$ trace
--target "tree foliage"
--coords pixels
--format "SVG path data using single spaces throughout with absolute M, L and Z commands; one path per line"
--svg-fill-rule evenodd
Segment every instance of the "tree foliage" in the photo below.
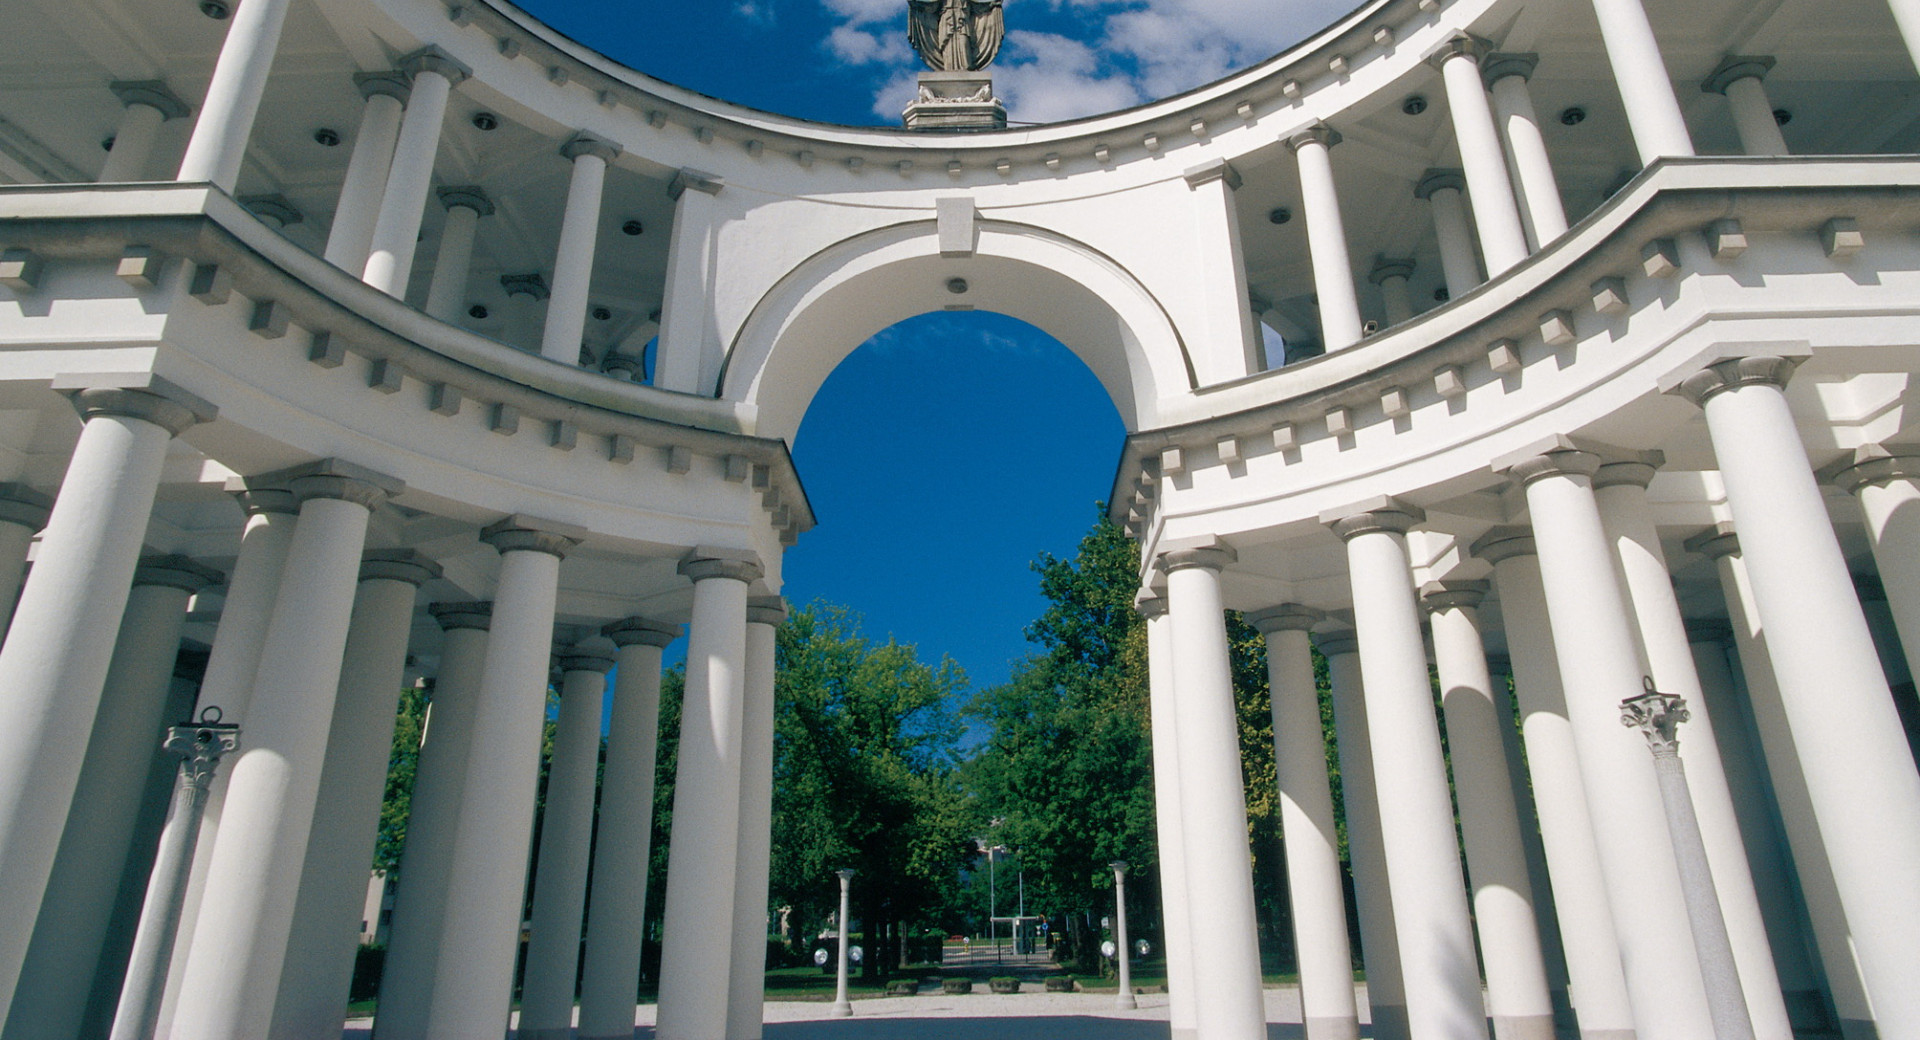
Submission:
M 398 871 L 404 846 L 410 807 L 410 797 L 416 775 L 419 754 L 426 724 L 429 693 L 426 689 L 408 686 L 401 691 L 378 830 L 373 869 L 393 875 Z

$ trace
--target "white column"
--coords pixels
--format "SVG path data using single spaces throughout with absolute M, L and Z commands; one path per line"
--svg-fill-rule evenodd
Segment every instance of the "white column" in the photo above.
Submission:
M 119 619 L 123 614 L 170 438 L 213 410 L 190 396 L 157 386 L 154 390 L 88 389 L 75 394 L 74 403 L 85 420 L 0 658 L 0 714 L 10 721 L 0 732 L 0 760 L 9 764 L 0 774 L 0 1005 L 9 1007 L 79 776 L 90 729 L 103 693 Z
M 74 794 L 75 811 L 67 819 L 5 1029 L 7 1040 L 62 1040 L 81 1035 L 94 973 L 100 966 L 123 869 L 129 862 L 154 751 L 171 720 L 164 716 L 190 595 L 222 579 L 220 574 L 177 555 L 144 558 L 136 572 Z
M 1892 12 L 1902 38 L 1916 66 L 1920 66 L 1920 0 L 1888 0 L 1888 5 Z
M 1692 142 L 1656 39 L 1641 0 L 1592 0 L 1607 54 L 1642 164 L 1647 166 L 1660 156 L 1693 156 Z
M 1725 57 L 1700 85 L 1704 93 L 1720 93 L 1727 97 L 1731 113 L 1744 153 L 1751 156 L 1788 155 L 1789 151 L 1762 80 L 1776 62 L 1772 56 L 1741 56 Z
M 225 486 L 249 516 L 227 588 L 221 614 L 193 717 L 210 708 L 217 708 L 226 723 L 242 724 L 254 690 L 254 680 L 297 521 L 298 501 L 269 474 L 263 478 L 230 478 Z M 156 1024 L 158 1036 L 168 1036 L 184 972 L 226 794 L 229 768 L 214 772 L 207 791 L 173 943 L 164 970 L 162 1001 Z M 160 905 L 150 901 L 143 906 L 143 920 L 161 910 Z
M 559 151 L 572 162 L 570 184 L 554 266 L 553 296 L 549 303 L 541 347 L 542 356 L 569 366 L 579 365 L 590 291 L 607 166 L 620 153 L 617 145 L 583 131 L 568 141 Z
M 1846 1040 L 1873 1040 L 1877 1035 L 1833 870 L 1829 863 L 1762 628 L 1754 604 L 1751 582 L 1730 524 L 1721 524 L 1688 541 L 1687 547 L 1715 561 L 1741 667 L 1748 704 L 1796 874 L 1828 990 L 1840 1020 L 1839 1027 Z
M 1421 602 L 1429 613 L 1435 659 L 1472 894 L 1475 921 L 1485 968 L 1488 1012 L 1499 1040 L 1552 1040 L 1555 1036 L 1552 1002 L 1512 785 L 1501 740 L 1501 728 L 1511 723 L 1498 716 L 1477 609 L 1486 596 L 1486 581 L 1463 581 L 1425 586 Z
M 1760 622 L 1766 633 L 1782 700 L 1881 1036 L 1920 1035 L 1920 988 L 1912 985 L 1911 966 L 1920 962 L 1920 781 L 1847 568 L 1782 389 L 1795 363 L 1780 358 L 1750 357 L 1717 363 L 1683 383 L 1679 391 L 1702 405 L 1736 524 Z
M 1592 480 L 1604 530 L 1614 550 L 1617 572 L 1635 623 L 1642 656 L 1658 689 L 1684 697 L 1694 720 L 1684 735 L 1686 777 L 1753 1028 L 1758 1040 L 1791 1040 L 1792 1032 L 1715 732 L 1711 705 L 1703 695 L 1669 570 L 1647 499 L 1647 487 L 1655 473 L 1654 466 L 1643 462 L 1620 462 L 1601 466 Z
M 362 280 L 396 298 L 405 298 L 411 276 L 420 227 L 432 177 L 442 128 L 452 87 L 470 76 L 470 70 L 437 47 L 429 46 L 403 57 L 399 65 L 412 76 L 411 96 L 402 120 L 384 192 L 381 197 Z
M 375 850 L 418 587 L 439 575 L 439 565 L 411 550 L 375 551 L 361 564 L 304 863 L 269 1033 L 272 1038 L 324 1037 L 342 1029 L 344 1004 L 350 989 L 370 869 Z
M 1337 750 L 1369 1005 L 1373 1035 L 1381 1040 L 1408 1040 L 1409 1030 L 1391 892 L 1388 881 L 1364 699 L 1365 693 L 1357 637 L 1350 633 L 1318 636 L 1315 641 L 1327 661 L 1337 736 Z
M 53 502 L 52 498 L 23 484 L 9 482 L 0 484 L 0 636 L 11 618 L 26 571 L 27 556 L 35 536 L 46 525 Z
M 474 186 L 438 188 L 438 196 L 447 213 L 442 230 L 424 311 L 431 316 L 448 323 L 455 323 L 463 313 L 479 218 L 495 213 L 495 205 L 480 187 Z
M 1188 306 L 1200 312 L 1203 348 L 1195 352 L 1196 374 L 1202 384 L 1219 382 L 1259 372 L 1262 366 L 1261 346 L 1247 302 L 1249 295 L 1236 194 L 1243 181 L 1237 169 L 1223 159 L 1215 159 L 1186 170 L 1182 176 L 1190 191 L 1187 229 L 1195 237 Z
M 1712 725 L 1735 808 L 1789 1018 L 1795 1027 L 1812 1030 L 1824 1024 L 1825 1014 L 1817 973 L 1810 957 L 1810 940 L 1801 924 L 1802 910 L 1793 895 L 1792 872 L 1785 855 L 1785 838 L 1776 823 L 1769 776 L 1759 756 L 1754 729 L 1728 661 L 1733 630 L 1727 621 L 1687 621 L 1688 638 L 1705 703 L 1710 706 Z
M 1145 589 L 1136 596 L 1136 608 L 1146 620 L 1149 661 L 1150 736 L 1153 752 L 1155 818 L 1161 892 L 1162 938 L 1168 975 L 1169 1023 L 1173 1040 L 1197 1040 L 1192 941 L 1185 850 L 1178 743 L 1175 715 L 1171 630 L 1165 598 Z
M 1294 932 L 1305 1030 L 1309 1040 L 1358 1040 L 1358 1020 L 1339 851 L 1325 752 L 1323 728 L 1307 630 L 1324 618 L 1319 612 L 1294 605 L 1284 605 L 1245 616 L 1266 637 L 1277 783 L 1288 892 Z
M 1406 530 L 1425 519 L 1417 508 L 1392 501 L 1380 507 L 1343 516 L 1321 515 L 1346 543 L 1376 791 L 1406 999 L 1409 1035 L 1416 1038 L 1486 1037 L 1485 1016 L 1464 875 L 1454 828 L 1454 818 L 1405 538 Z
M 765 573 L 758 559 L 743 551 L 699 548 L 683 559 L 678 570 L 693 581 L 694 598 L 688 647 L 686 689 L 679 749 L 662 940 L 657 1035 L 663 1040 L 723 1040 L 726 1034 L 731 973 L 732 929 L 739 831 L 748 587 Z
M 1461 170 L 1429 170 L 1416 185 L 1415 196 L 1430 203 L 1444 276 L 1450 298 L 1459 299 L 1481 283 L 1479 264 L 1474 251 L 1464 197 L 1467 182 Z
M 1634 1040 L 1634 1024 L 1612 912 L 1609 905 L 1562 684 L 1533 537 L 1516 529 L 1497 529 L 1471 548 L 1475 556 L 1493 565 L 1522 725 L 1527 764 L 1569 976 L 1571 994 L 1583 1040 Z
M 732 966 L 726 1040 L 760 1040 L 762 1033 L 771 846 L 777 628 L 786 619 L 786 604 L 778 597 L 751 597 L 747 614 L 739 839 L 734 903 Z
M 1128 863 L 1116 860 L 1108 864 L 1114 872 L 1115 882 L 1115 906 L 1114 923 L 1118 985 L 1115 1005 L 1118 1009 L 1131 1010 L 1138 1006 L 1131 982 L 1130 963 L 1132 953 L 1129 946 L 1124 878 Z
M 1308 243 L 1325 347 L 1329 353 L 1355 344 L 1362 338 L 1362 323 L 1351 262 L 1329 151 L 1342 140 L 1339 134 L 1324 124 L 1317 124 L 1286 138 L 1284 143 L 1295 154 L 1301 186 L 1302 212 L 1307 225 Z
M 1463 34 L 1454 36 L 1428 58 L 1442 73 L 1482 251 L 1490 277 L 1497 277 L 1527 257 L 1527 243 L 1493 113 L 1481 80 L 1479 59 L 1486 51 L 1485 42 Z
M 1409 290 L 1409 280 L 1415 266 L 1412 259 L 1399 259 L 1382 256 L 1377 259 L 1369 274 L 1369 281 L 1379 288 L 1383 301 L 1387 326 L 1391 327 L 1411 319 L 1414 313 Z
M 363 271 L 370 250 L 376 221 L 389 176 L 410 87 L 409 79 L 401 72 L 356 73 L 353 80 L 365 99 L 361 120 L 339 195 L 323 256 L 330 263 L 350 272 Z
M 579 1016 L 579 1040 L 630 1040 L 633 1033 L 643 939 L 654 802 L 662 649 L 678 637 L 678 627 L 635 617 L 608 626 L 603 632 L 618 646 L 615 691 L 607 739 L 607 758 L 602 782 L 600 820 L 596 836 L 588 929 Z
M 430 611 L 445 632 L 431 697 L 429 720 L 417 763 L 385 962 L 373 1035 L 381 1040 L 415 1040 L 424 1035 L 441 948 L 440 935 L 449 895 L 448 885 L 455 835 L 471 753 L 493 605 L 489 602 L 435 604 Z
M 481 534 L 501 555 L 492 616 L 454 828 L 430 1010 L 424 1033 L 403 1040 L 464 1040 L 503 1033 L 508 1021 L 533 818 L 561 559 L 585 534 L 584 530 L 516 514 L 487 527 Z
M 718 177 L 690 170 L 680 170 L 668 188 L 676 204 L 670 239 L 653 386 L 688 393 L 711 391 L 709 375 L 717 377 L 718 359 L 707 359 L 709 337 L 716 335 L 712 310 L 712 286 L 708 284 L 715 249 L 719 207 L 717 197 L 725 185 Z
M 209 182 L 230 193 L 234 191 L 273 60 L 290 0 L 249 1 L 235 8 L 177 179 L 184 182 Z
M 162 80 L 146 81 L 116 81 L 109 86 L 126 108 L 113 136 L 113 145 L 97 179 L 101 183 L 144 181 L 158 133 L 164 122 L 189 115 L 190 109 Z
M 1523 460 L 1509 474 L 1525 489 L 1567 708 L 1640 1040 L 1677 1040 L 1711 1035 L 1712 1025 L 1657 782 L 1643 739 L 1619 725 L 1619 702 L 1642 692 L 1643 669 L 1626 598 L 1622 592 L 1590 482 L 1600 458 L 1584 451 L 1558 451 Z
M 611 646 L 604 640 L 596 639 L 563 652 L 559 662 L 562 673 L 560 702 L 548 779 L 534 887 L 531 924 L 516 1036 L 525 1040 L 566 1040 L 571 1034 L 592 832 L 601 722 L 605 707 L 606 671 L 612 667 Z
M 1481 60 L 1481 74 L 1492 96 L 1493 113 L 1504 143 L 1516 193 L 1521 203 L 1521 216 L 1533 250 L 1556 240 L 1569 227 L 1556 179 L 1527 85 L 1538 61 L 1537 55 L 1529 53 L 1493 53 Z
M 1831 477 L 1830 481 L 1855 497 L 1867 519 L 1867 531 L 1889 608 L 1912 674 L 1920 675 L 1920 579 L 1920 463 L 1920 454 L 1908 449 L 1870 445 L 1855 451 L 1848 464 Z
M 207 869 L 205 889 L 173 1019 L 174 1034 L 212 1040 L 243 1040 L 264 1036 L 269 1028 L 314 811 L 371 509 L 401 487 L 398 482 L 342 460 L 328 459 L 286 474 L 285 480 L 302 506 L 263 646 L 253 699 L 245 716 L 246 738 L 232 766 L 220 831 Z
M 1246 811 L 1220 582 L 1222 569 L 1235 559 L 1230 548 L 1211 547 L 1171 551 L 1159 559 L 1167 575 L 1167 594 L 1174 672 L 1177 739 L 1191 935 L 1197 1035 L 1212 1040 L 1256 1040 L 1266 1035 L 1246 824 Z

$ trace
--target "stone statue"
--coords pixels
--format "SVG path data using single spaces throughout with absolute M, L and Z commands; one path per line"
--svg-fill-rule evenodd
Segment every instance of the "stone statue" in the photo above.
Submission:
M 909 40 L 921 58 L 934 72 L 968 72 L 984 70 L 994 59 L 1004 38 L 1003 0 L 909 0 Z

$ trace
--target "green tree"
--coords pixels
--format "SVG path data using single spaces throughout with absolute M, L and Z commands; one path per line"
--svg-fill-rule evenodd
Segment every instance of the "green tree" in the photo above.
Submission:
M 409 686 L 401 691 L 393 737 L 374 860 L 372 869 L 397 875 L 404 846 L 410 807 L 410 797 L 416 774 L 419 754 L 426 721 L 429 690 Z

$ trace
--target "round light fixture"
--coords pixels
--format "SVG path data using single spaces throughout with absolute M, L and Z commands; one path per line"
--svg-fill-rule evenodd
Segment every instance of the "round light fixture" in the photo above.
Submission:
M 591 311 L 591 315 L 595 321 L 607 321 L 612 317 L 612 313 L 609 308 L 602 306 L 594 306 Z
M 101 150 L 110 152 L 112 150 L 116 140 L 116 136 L 108 136 L 101 141 Z
M 1424 96 L 1418 95 L 1412 95 L 1404 100 L 1401 107 L 1401 111 L 1408 116 L 1417 116 L 1423 114 L 1428 108 L 1428 103 Z
M 478 320 L 483 320 L 490 316 L 490 310 L 485 306 L 481 304 L 474 304 L 468 308 L 468 313 L 471 318 Z
M 1575 126 L 1585 121 L 1587 114 L 1584 108 L 1577 106 L 1572 106 L 1563 110 L 1559 117 L 1559 121 L 1565 126 Z
M 644 233 L 644 226 L 641 221 L 634 219 L 629 219 L 622 224 L 621 229 L 623 233 L 629 236 L 638 236 Z
M 1791 111 L 1783 108 L 1773 110 L 1772 115 L 1777 125 L 1785 125 L 1792 121 L 1793 115 Z
M 1292 212 L 1288 209 L 1283 207 L 1273 209 L 1268 216 L 1270 223 L 1277 225 L 1282 225 L 1288 223 L 1292 218 Z
M 1433 299 L 1437 302 L 1444 303 L 1450 301 L 1450 291 L 1444 286 L 1435 289 L 1433 293 Z
M 203 0 L 199 5 L 200 12 L 209 19 L 226 21 L 231 16 L 231 7 L 223 0 Z
M 474 127 L 484 132 L 494 131 L 499 125 L 498 117 L 488 112 L 482 111 L 474 114 L 470 121 Z
M 945 284 L 946 288 L 949 293 L 957 295 L 964 294 L 969 291 L 969 283 L 963 278 L 955 277 L 947 280 Z
M 313 140 L 322 146 L 330 148 L 338 146 L 342 140 L 340 134 L 332 128 L 322 127 L 315 130 L 313 134 Z

